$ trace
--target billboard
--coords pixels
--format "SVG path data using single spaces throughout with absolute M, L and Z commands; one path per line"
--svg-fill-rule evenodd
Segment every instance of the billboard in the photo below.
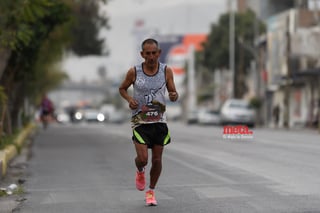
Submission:
M 159 60 L 164 63 L 168 63 L 166 61 L 166 58 L 169 52 L 172 47 L 181 43 L 182 41 L 183 36 L 181 35 L 177 35 L 169 34 L 167 35 L 156 35 L 155 38 L 158 41 L 162 52 L 161 53 L 160 58 Z
M 184 95 L 186 88 L 184 84 L 184 80 L 187 72 L 185 68 L 190 56 L 189 51 L 190 46 L 193 45 L 196 52 L 202 50 L 202 43 L 206 41 L 208 35 L 204 34 L 195 34 L 175 35 L 172 34 L 168 35 L 159 35 L 153 36 L 159 43 L 162 52 L 159 60 L 164 63 L 165 63 L 173 69 L 174 76 L 176 88 L 181 98 Z M 168 119 L 176 119 L 181 118 L 182 112 L 182 106 L 180 100 L 174 103 L 169 102 L 167 106 L 168 110 L 167 111 L 167 115 Z
M 160 61 L 165 63 L 173 69 L 176 85 L 178 88 L 182 86 L 186 73 L 185 67 L 189 57 L 189 49 L 192 44 L 194 47 L 195 51 L 199 51 L 203 49 L 202 44 L 207 38 L 207 34 L 194 34 L 176 35 L 170 34 L 172 35 L 156 35 L 155 37 L 158 41 L 160 45 L 162 52 L 160 57 Z M 184 90 L 181 87 L 180 90 Z

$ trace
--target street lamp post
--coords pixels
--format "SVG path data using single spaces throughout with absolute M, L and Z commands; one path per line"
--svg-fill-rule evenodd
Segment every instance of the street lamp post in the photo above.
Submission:
M 260 70 L 258 66 L 260 62 L 259 61 L 258 45 L 257 42 L 258 40 L 256 34 L 255 35 L 255 41 L 253 42 L 253 46 L 249 45 L 244 42 L 242 37 L 238 37 L 237 40 L 244 49 L 250 52 L 253 58 L 251 65 L 252 70 L 255 76 L 254 82 L 255 80 L 254 91 L 256 92 L 256 96 L 260 101 L 261 99 L 261 88 L 260 90 L 261 84 L 261 75 Z M 261 108 L 260 106 L 257 110 L 257 113 L 256 122 L 259 126 L 260 125 L 262 121 L 261 114 Z
M 286 48 L 287 70 L 285 85 L 284 107 L 284 120 L 283 124 L 285 128 L 289 129 L 290 125 L 290 99 L 289 99 L 291 91 L 291 64 L 290 60 L 291 54 L 291 44 L 290 25 L 290 19 L 291 18 L 287 17 L 286 26 L 286 37 L 287 41 Z
M 233 0 L 229 0 L 228 2 L 229 12 L 229 54 L 229 67 L 231 74 L 231 95 L 232 99 L 235 95 L 235 14 L 233 8 Z

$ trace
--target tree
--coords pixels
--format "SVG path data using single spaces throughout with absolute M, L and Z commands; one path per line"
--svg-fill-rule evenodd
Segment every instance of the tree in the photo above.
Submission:
M 23 107 L 24 99 L 33 93 L 30 93 L 32 86 L 34 89 L 37 84 L 29 84 L 35 79 L 41 79 L 50 71 L 44 72 L 38 72 L 36 65 L 38 61 L 44 55 L 40 55 L 40 50 L 45 41 L 50 37 L 52 32 L 56 30 L 58 26 L 68 21 L 69 9 L 63 2 L 59 1 L 53 2 L 49 0 L 24 0 L 26 1 L 17 0 L 13 1 L 5 0 L 1 2 L 1 12 L 0 35 L 0 46 L 6 49 L 10 49 L 11 54 L 8 60 L 6 67 L 0 80 L 1 85 L 4 87 L 8 99 L 7 103 L 10 117 L 14 128 L 18 126 L 18 117 Z M 43 92 L 43 88 L 39 87 L 33 90 L 37 89 L 38 93 Z M 49 62 L 53 60 L 46 58 Z M 46 50 L 48 53 L 53 52 Z
M 106 3 L 106 0 L 58 0 L 54 1 L 50 0 L 0 0 L 0 53 L 6 53 L 8 60 L 4 63 L 5 69 L 0 71 L 0 84 L 4 89 L 3 93 L 8 97 L 6 102 L 10 115 L 11 124 L 13 128 L 17 127 L 18 120 L 18 116 L 23 109 L 23 102 L 27 98 L 35 105 L 38 98 L 60 84 L 67 76 L 59 67 L 59 63 L 62 59 L 64 51 L 68 49 L 79 55 L 102 54 L 104 48 L 103 39 L 99 39 L 97 35 L 100 27 L 107 26 L 108 19 L 103 14 L 99 13 L 98 8 L 99 3 Z M 90 45 L 83 45 L 79 50 L 75 43 L 80 44 L 92 44 Z M 81 28 L 80 32 L 73 29 Z M 81 25 L 87 28 L 78 27 Z
M 235 14 L 235 70 L 236 80 L 235 85 L 236 97 L 241 98 L 246 91 L 245 78 L 246 72 L 246 68 L 249 67 L 251 61 L 254 57 L 252 53 L 244 45 L 254 46 L 255 31 L 254 29 L 255 21 L 258 20 L 258 31 L 262 34 L 265 30 L 265 26 L 263 22 L 259 21 L 256 17 L 254 11 L 248 10 L 244 13 L 239 13 Z M 211 28 L 211 32 L 209 34 L 207 42 L 204 45 L 204 49 L 203 53 L 202 62 L 207 68 L 213 72 L 218 69 L 222 69 L 229 68 L 229 13 L 220 16 L 219 20 L 217 24 L 212 24 Z
M 99 38 L 99 34 L 100 30 L 104 28 L 109 30 L 108 19 L 105 14 L 100 12 L 100 3 L 106 3 L 106 0 L 81 0 L 73 5 L 73 11 L 74 15 L 73 24 L 71 28 L 72 40 L 68 49 L 73 52 L 78 56 L 97 55 L 108 54 L 108 52 L 105 48 L 105 38 Z

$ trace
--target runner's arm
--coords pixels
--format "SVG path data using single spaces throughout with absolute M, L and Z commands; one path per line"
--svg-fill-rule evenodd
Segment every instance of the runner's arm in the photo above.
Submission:
M 171 68 L 169 67 L 167 67 L 166 70 L 166 83 L 170 101 L 174 102 L 175 100 L 176 102 L 179 96 L 177 91 L 176 90 L 176 89 L 174 81 L 173 72 Z
M 130 109 L 135 109 L 138 107 L 138 103 L 137 101 L 133 99 L 133 97 L 129 95 L 128 90 L 129 87 L 134 83 L 135 79 L 135 69 L 133 68 L 131 68 L 127 73 L 125 78 L 121 84 L 119 88 L 119 92 L 122 97 L 128 102 Z

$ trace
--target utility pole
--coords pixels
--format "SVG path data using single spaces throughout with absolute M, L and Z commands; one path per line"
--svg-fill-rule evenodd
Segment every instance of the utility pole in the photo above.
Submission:
M 187 72 L 188 78 L 187 77 L 188 83 L 188 108 L 189 112 L 190 112 L 195 109 L 196 109 L 197 102 L 196 99 L 196 94 L 195 75 L 195 53 L 195 49 L 194 45 L 190 45 L 188 51 L 189 52 L 188 57 L 188 74 Z
M 290 106 L 291 80 L 291 63 L 290 59 L 291 55 L 291 44 L 290 25 L 290 16 L 287 17 L 286 29 L 287 49 L 286 53 L 287 63 L 287 72 L 285 82 L 285 87 L 284 106 L 284 124 L 283 124 L 285 128 L 289 129 L 290 125 Z
M 235 97 L 235 91 L 236 87 L 235 74 L 235 14 L 233 4 L 233 0 L 228 0 L 229 14 L 229 68 L 231 73 L 230 77 L 231 81 L 231 98 Z
M 255 13 L 254 26 L 254 39 L 253 43 L 254 57 L 254 71 L 256 75 L 256 79 L 257 83 L 256 82 L 257 88 L 257 90 L 256 91 L 258 100 L 260 101 L 262 100 L 261 96 L 261 73 L 260 66 L 259 47 L 259 39 L 260 29 L 259 31 L 260 24 L 259 17 L 261 12 L 260 5 L 260 0 L 257 0 L 258 8 L 258 10 L 256 14 Z M 262 109 L 261 108 L 262 103 L 258 108 L 257 110 L 257 114 L 256 121 L 259 126 L 262 123 L 261 120 Z
M 320 74 L 318 74 L 318 130 L 320 134 Z M 317 20 L 315 20 L 318 26 L 320 26 L 320 22 L 318 12 L 319 14 L 319 9 L 318 0 L 314 0 L 314 4 L 315 8 L 314 11 L 315 11 L 314 15 L 315 13 L 315 19 Z
M 320 74 L 318 74 L 318 130 L 320 134 Z

